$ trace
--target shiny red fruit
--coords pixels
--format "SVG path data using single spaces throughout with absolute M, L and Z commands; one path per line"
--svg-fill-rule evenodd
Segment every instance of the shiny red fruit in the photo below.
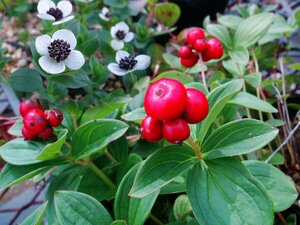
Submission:
M 181 58 L 180 61 L 181 59 L 181 64 L 186 67 L 189 68 L 193 67 L 198 61 L 199 59 L 198 55 L 194 55 L 194 53 L 191 57 L 187 58 Z
M 175 119 L 168 120 L 164 122 L 163 127 L 163 137 L 168 141 L 171 143 L 177 144 L 181 143 L 185 140 L 190 136 L 190 129 L 188 125 L 183 119 L 179 118 L 175 118 Z
M 163 128 L 163 122 L 159 120 L 157 120 L 149 116 L 146 116 L 143 120 L 141 124 L 141 133 L 146 140 L 150 142 L 155 142 L 161 140 L 163 136 L 162 132 Z
M 46 127 L 46 129 L 40 133 L 39 134 L 38 136 L 43 139 L 46 140 L 50 138 L 52 136 L 53 132 L 53 128 L 51 127 Z
M 211 38 L 205 43 L 207 43 L 207 47 L 204 53 L 204 58 L 216 59 L 220 59 L 223 55 L 223 47 L 220 40 L 217 38 Z
M 35 108 L 35 109 L 30 110 L 25 116 L 23 121 L 25 128 L 33 134 L 38 134 L 44 130 L 47 126 L 47 121 L 45 116 L 44 111 L 39 108 Z
M 199 52 L 204 52 L 206 50 L 207 46 L 207 45 L 204 39 L 198 39 L 194 42 L 193 47 L 194 49 Z
M 60 110 L 56 109 L 53 109 L 49 111 L 46 111 L 46 118 L 49 124 L 50 125 L 54 127 L 61 125 L 61 124 L 63 120 L 63 114 Z
M 197 39 L 203 39 L 205 38 L 205 34 L 203 30 L 201 28 L 197 28 L 193 30 L 187 34 L 187 36 L 186 40 L 189 44 L 193 45 Z
M 179 51 L 178 54 L 179 57 L 182 58 L 187 58 L 193 54 L 192 51 L 189 46 L 182 46 Z
M 25 140 L 35 140 L 36 139 L 36 135 L 33 134 L 29 131 L 23 126 L 22 129 L 22 134 Z
M 144 101 L 144 105 L 146 113 L 150 116 L 158 120 L 165 120 L 175 118 L 181 115 L 185 109 L 187 101 L 187 93 L 185 87 L 179 81 L 167 78 L 163 78 L 150 85 L 146 92 Z
M 27 113 L 28 112 L 32 109 L 37 108 L 41 108 L 40 104 L 35 100 L 29 99 L 27 99 L 21 102 L 19 107 L 19 111 L 22 117 L 24 117 Z
M 193 124 L 198 123 L 205 119 L 209 111 L 209 104 L 207 99 L 204 93 L 194 88 L 186 88 L 188 97 L 187 106 L 183 114 L 183 119 L 188 123 Z

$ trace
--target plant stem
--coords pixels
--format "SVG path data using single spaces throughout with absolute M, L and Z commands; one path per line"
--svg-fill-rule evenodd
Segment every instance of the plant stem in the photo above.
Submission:
M 116 187 L 114 183 L 104 174 L 102 170 L 98 168 L 95 164 L 91 162 L 91 163 L 88 164 L 90 169 L 99 177 L 104 181 L 104 183 L 108 185 L 112 190 L 116 190 Z
M 114 164 L 119 162 L 106 150 L 104 153 L 104 155 Z
M 194 141 L 191 136 L 188 138 L 188 141 L 194 151 L 196 156 L 200 159 L 202 159 L 202 155 L 199 151 L 199 148 Z
M 204 64 L 203 62 L 201 53 L 200 52 L 199 57 L 200 70 L 201 74 L 202 82 L 206 89 L 207 89 L 206 79 L 205 75 L 205 71 L 203 70 Z
M 279 152 L 284 145 L 288 143 L 288 141 L 292 138 L 294 134 L 298 129 L 300 125 L 300 120 L 291 132 L 290 132 L 288 136 L 282 144 L 264 161 L 267 163 L 273 158 L 275 154 Z
M 164 225 L 159 219 L 152 214 L 150 214 L 149 218 L 154 221 L 157 225 Z
M 247 114 L 248 118 L 252 118 L 250 112 L 249 108 L 245 107 L 246 109 Z M 243 82 L 243 91 L 246 93 L 247 92 L 245 84 L 245 82 Z

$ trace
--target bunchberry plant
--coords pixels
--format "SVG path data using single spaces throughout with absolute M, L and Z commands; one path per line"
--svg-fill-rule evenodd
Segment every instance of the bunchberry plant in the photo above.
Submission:
M 274 8 L 260 8 L 254 5 L 246 9 L 239 5 L 233 15 L 217 15 L 216 22 L 206 18 L 202 27 L 176 28 L 182 10 L 176 3 L 140 0 L 104 1 L 87 0 L 61 1 L 41 0 L 36 4 L 29 5 L 38 13 L 32 14 L 39 22 L 39 35 L 31 35 L 24 48 L 29 49 L 32 56 L 32 66 L 21 68 L 1 78 L 10 84 L 22 101 L 19 108 L 20 116 L 12 118 L 14 123 L 12 127 L 0 129 L 10 135 L 0 147 L 0 155 L 5 165 L 0 174 L 0 191 L 4 191 L 31 178 L 39 190 L 46 189 L 43 203 L 23 221 L 18 221 L 18 216 L 10 223 L 62 225 L 141 225 L 146 224 L 189 225 L 272 225 L 286 216 L 280 212 L 289 208 L 297 198 L 297 190 L 289 175 L 299 167 L 292 138 L 300 125 L 298 115 L 289 114 L 286 102 L 294 76 L 286 77 L 284 63 L 291 62 L 291 58 L 281 58 L 287 54 L 291 43 L 282 44 L 281 36 L 288 42 L 292 34 L 299 26 L 299 14 L 292 15 L 288 19 L 271 12 Z M 162 35 L 169 38 L 166 43 L 157 37 Z M 0 57 L 0 69 L 6 61 Z M 291 68 L 299 68 L 298 64 L 292 64 Z

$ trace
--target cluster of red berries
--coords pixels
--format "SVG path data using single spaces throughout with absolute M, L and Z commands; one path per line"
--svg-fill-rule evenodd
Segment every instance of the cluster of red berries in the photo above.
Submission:
M 21 102 L 19 110 L 20 113 L 23 118 L 23 123 L 24 125 L 22 129 L 22 133 L 25 140 L 34 140 L 38 137 L 47 140 L 52 136 L 53 132 L 53 127 L 59 126 L 62 122 L 63 118 L 63 115 L 61 111 L 57 109 L 48 110 L 44 111 L 38 101 L 30 99 L 28 99 Z
M 141 133 L 146 140 L 152 142 L 158 141 L 164 138 L 171 143 L 180 144 L 190 136 L 190 129 L 188 123 L 193 124 L 198 123 L 204 119 L 207 115 L 209 110 L 209 105 L 206 96 L 200 90 L 193 88 L 185 88 L 182 83 L 176 80 L 165 78 L 163 78 L 150 85 L 145 94 L 144 105 L 147 115 L 143 120 L 141 124 Z
M 214 38 L 208 39 L 206 42 L 205 38 L 205 34 L 204 31 L 200 28 L 196 28 L 187 34 L 186 40 L 187 44 L 181 47 L 178 53 L 179 58 L 180 57 L 182 65 L 189 68 L 194 66 L 197 62 L 199 59 L 199 54 L 201 54 L 203 62 L 204 61 L 208 61 L 212 59 L 218 59 L 222 57 L 223 53 L 223 48 L 221 42 L 218 38 Z

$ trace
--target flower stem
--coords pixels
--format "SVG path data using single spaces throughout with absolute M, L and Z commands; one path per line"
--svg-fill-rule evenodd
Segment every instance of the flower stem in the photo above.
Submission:
M 149 218 L 153 221 L 158 225 L 164 225 L 159 219 L 152 214 L 150 214 Z
M 200 70 L 201 74 L 202 82 L 206 89 L 207 89 L 206 79 L 205 75 L 205 71 L 203 70 L 204 64 L 203 62 L 201 53 L 200 52 L 199 57 Z
M 104 153 L 105 156 L 114 164 L 118 163 L 118 161 L 106 150 Z
M 199 151 L 199 148 L 194 141 L 191 136 L 188 138 L 188 141 L 194 151 L 196 156 L 200 159 L 202 159 L 202 155 Z
M 95 164 L 91 162 L 91 163 L 88 164 L 90 169 L 99 177 L 104 181 L 104 183 L 108 185 L 112 190 L 116 190 L 116 187 L 114 183 L 104 174 L 102 170 L 98 168 Z

